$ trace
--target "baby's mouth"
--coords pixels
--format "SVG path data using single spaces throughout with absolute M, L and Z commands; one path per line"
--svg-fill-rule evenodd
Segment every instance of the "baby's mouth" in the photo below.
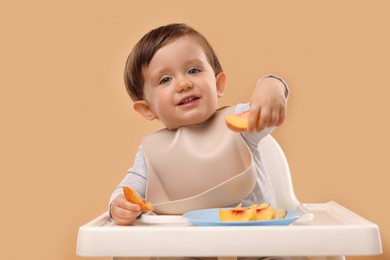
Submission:
M 199 97 L 193 96 L 185 98 L 178 103 L 178 106 L 184 105 L 194 102 L 194 101 L 199 99 Z

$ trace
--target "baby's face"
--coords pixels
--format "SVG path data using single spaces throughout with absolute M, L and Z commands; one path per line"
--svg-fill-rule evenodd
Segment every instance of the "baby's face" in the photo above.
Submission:
M 209 63 L 203 50 L 199 44 L 189 36 L 185 36 L 174 40 L 157 51 L 151 61 L 148 67 L 143 68 L 144 86 L 144 98 L 149 107 L 156 117 L 169 129 L 174 129 L 184 126 L 198 124 L 210 118 L 217 109 L 217 80 L 213 70 Z

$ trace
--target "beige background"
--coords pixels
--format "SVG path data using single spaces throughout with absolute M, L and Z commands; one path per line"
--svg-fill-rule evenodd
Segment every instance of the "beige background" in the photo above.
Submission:
M 334 200 L 379 225 L 381 231 L 384 252 L 383 256 L 351 257 L 346 259 L 390 259 L 389 190 L 389 106 L 390 87 L 388 79 L 390 54 L 389 17 L 390 4 L 385 1 L 204 1 L 89 1 L 30 1 L 1 3 L 0 8 L 1 57 L 0 62 L 1 164 L 1 259 L 83 259 L 74 255 L 78 227 L 105 211 L 110 194 L 132 164 L 141 137 L 161 126 L 157 123 L 148 123 L 132 111 L 132 104 L 125 91 L 122 81 L 124 62 L 131 48 L 142 35 L 154 27 L 173 22 L 186 22 L 203 33 L 214 46 L 229 78 L 228 88 L 220 105 L 247 101 L 257 78 L 268 73 L 280 75 L 289 83 L 292 94 L 289 101 L 288 120 L 273 133 L 284 149 L 290 163 L 296 194 L 301 202 L 325 202 Z

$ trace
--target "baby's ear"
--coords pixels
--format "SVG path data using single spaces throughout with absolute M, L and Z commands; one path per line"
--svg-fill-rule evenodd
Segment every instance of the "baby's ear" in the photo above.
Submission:
M 226 85 L 227 81 L 227 77 L 225 73 L 224 72 L 220 72 L 217 76 L 216 74 L 216 88 L 218 97 L 222 97 L 225 90 Z
M 149 120 L 153 120 L 157 117 L 156 116 L 148 104 L 145 100 L 137 100 L 139 101 L 135 101 L 133 105 L 134 110 L 136 111 L 146 119 Z

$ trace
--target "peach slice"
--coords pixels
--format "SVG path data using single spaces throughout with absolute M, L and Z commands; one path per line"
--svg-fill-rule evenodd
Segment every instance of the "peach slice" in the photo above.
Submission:
M 277 209 L 279 210 L 275 210 L 275 215 L 274 219 L 283 219 L 287 214 L 287 210 L 285 209 Z
M 249 111 L 248 111 L 237 114 L 231 115 L 225 117 L 225 121 L 229 129 L 236 132 L 242 132 L 246 131 L 248 127 L 248 123 Z
M 266 207 L 264 208 L 256 209 L 256 220 L 270 220 L 274 219 L 275 215 L 275 209 L 271 207 Z
M 266 202 L 261 204 L 254 204 L 244 208 L 241 207 L 241 204 L 232 209 L 219 209 L 219 213 L 220 221 L 232 221 L 230 222 L 237 221 L 260 221 L 277 219 L 281 219 L 286 217 L 287 213 L 287 209 L 275 209 L 270 207 L 270 203 Z
M 219 214 L 220 220 L 221 222 L 234 221 L 246 221 L 255 220 L 255 209 L 253 208 L 242 208 L 239 204 L 236 208 L 232 209 L 219 209 Z
M 131 202 L 132 203 L 137 204 L 142 208 L 140 209 L 144 212 L 153 210 L 153 207 L 151 203 L 150 202 L 146 202 L 143 198 L 139 197 L 134 190 L 126 186 L 124 186 L 123 189 L 124 195 L 127 201 Z

